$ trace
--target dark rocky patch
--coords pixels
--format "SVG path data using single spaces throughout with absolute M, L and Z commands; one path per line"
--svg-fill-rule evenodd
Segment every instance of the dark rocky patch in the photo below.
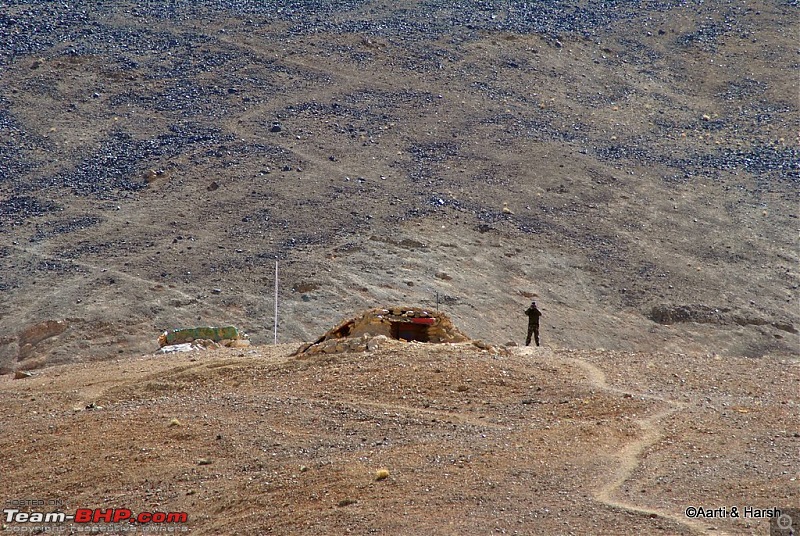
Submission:
M 59 209 L 58 205 L 51 201 L 41 200 L 31 196 L 24 196 L 13 195 L 10 197 L 0 201 L 0 227 L 5 223 L 16 224 L 22 224 L 26 219 L 40 216 Z
M 103 219 L 95 216 L 85 215 L 84 216 L 66 219 L 46 221 L 36 226 L 36 232 L 32 240 L 37 241 L 54 237 L 58 235 L 69 233 L 95 226 L 103 221 Z
M 769 325 L 779 330 L 794 334 L 799 333 L 792 323 L 784 320 L 769 320 L 746 311 L 736 310 L 726 307 L 718 308 L 700 304 L 675 306 L 662 304 L 652 308 L 649 314 L 649 318 L 656 323 L 667 325 L 688 322 L 704 324 L 732 325 L 747 326 L 760 326 Z

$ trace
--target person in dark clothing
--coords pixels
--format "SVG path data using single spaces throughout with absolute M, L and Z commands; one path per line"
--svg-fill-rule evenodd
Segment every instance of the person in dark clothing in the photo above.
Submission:
M 536 303 L 534 300 L 525 312 L 529 319 L 528 324 L 528 329 L 526 341 L 526 346 L 530 345 L 532 334 L 534 338 L 536 346 L 540 346 L 539 335 L 539 320 L 542 314 L 537 307 Z

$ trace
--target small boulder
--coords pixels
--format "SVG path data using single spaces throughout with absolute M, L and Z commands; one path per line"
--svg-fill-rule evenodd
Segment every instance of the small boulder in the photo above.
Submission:
M 389 340 L 387 336 L 383 335 L 379 335 L 372 338 L 367 342 L 366 347 L 367 351 L 375 351 L 379 349 L 385 342 Z
M 481 340 L 474 340 L 472 344 L 478 348 L 486 350 L 491 350 L 493 349 L 491 345 Z

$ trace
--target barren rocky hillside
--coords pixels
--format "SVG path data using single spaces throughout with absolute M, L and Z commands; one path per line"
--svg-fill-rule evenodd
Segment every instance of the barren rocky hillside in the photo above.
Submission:
M 280 341 L 310 340 L 358 309 L 393 304 L 440 306 L 471 336 L 500 344 L 524 338 L 524 307 L 536 295 L 544 313 L 542 341 L 555 347 L 694 352 L 749 356 L 798 352 L 798 132 L 796 34 L 797 4 L 788 1 L 474 2 L 73 2 L 11 1 L 0 12 L 0 371 L 84 359 L 106 359 L 153 350 L 158 332 L 178 326 L 236 324 L 261 343 L 271 339 L 274 260 L 280 262 Z
M 766 517 L 690 517 L 687 508 L 789 509 L 799 504 L 800 186 L 796 0 L 353 1 L 151 0 L 88 1 L 4 0 L 0 8 L 0 477 L 4 506 L 35 513 L 38 499 L 71 515 L 79 508 L 184 513 L 191 534 L 572 534 L 762 535 L 771 527 Z M 253 346 L 154 356 L 158 335 L 169 328 L 231 325 L 249 332 Z M 433 326 L 437 308 L 453 320 L 454 344 L 408 343 L 365 334 L 394 306 L 393 320 Z M 300 356 L 291 353 L 349 317 L 361 340 L 322 342 Z M 522 348 L 531 299 L 542 309 L 541 347 Z M 273 342 L 275 262 L 279 267 L 278 346 Z M 0 531 L 30 529 L 32 524 L 5 516 Z M 129 533 L 128 524 L 104 533 Z

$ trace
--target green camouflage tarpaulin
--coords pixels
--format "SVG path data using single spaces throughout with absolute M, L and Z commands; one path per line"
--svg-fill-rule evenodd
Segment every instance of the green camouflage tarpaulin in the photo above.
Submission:
M 235 326 L 226 326 L 224 327 L 201 327 L 177 329 L 164 332 L 159 338 L 159 343 L 161 347 L 169 345 L 188 343 L 197 340 L 210 340 L 217 342 L 227 339 L 233 340 L 243 338 L 241 333 Z

